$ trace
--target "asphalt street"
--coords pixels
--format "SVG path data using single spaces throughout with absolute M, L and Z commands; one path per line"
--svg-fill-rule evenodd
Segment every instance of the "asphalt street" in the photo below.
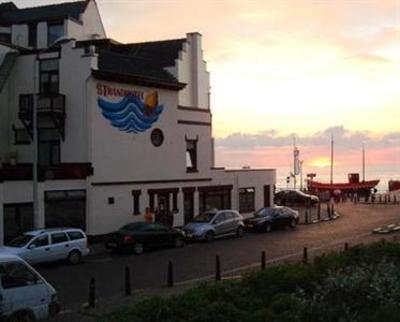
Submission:
M 177 283 L 213 275 L 215 268 L 215 256 L 220 255 L 223 272 L 229 272 L 255 265 L 260 261 L 261 250 L 266 250 L 267 260 L 286 259 L 292 255 L 301 253 L 304 246 L 313 249 L 322 249 L 347 241 L 351 243 L 368 237 L 372 229 L 381 225 L 400 222 L 400 205 L 367 205 L 346 203 L 340 204 L 335 208 L 342 216 L 336 220 L 317 224 L 301 225 L 294 230 L 288 229 L 273 232 L 268 234 L 260 233 L 248 233 L 242 238 L 228 238 L 215 241 L 211 243 L 192 243 L 183 248 L 157 250 L 139 255 L 118 255 L 106 252 L 101 252 L 87 257 L 82 265 L 72 266 L 65 263 L 58 263 L 36 266 L 39 271 L 57 290 L 64 309 L 75 308 L 87 301 L 89 281 L 92 276 L 96 279 L 97 295 L 100 299 L 115 296 L 124 293 L 124 268 L 128 265 L 132 269 L 132 289 L 157 288 L 166 284 L 167 278 L 167 266 L 168 260 L 172 260 L 174 267 L 174 276 Z

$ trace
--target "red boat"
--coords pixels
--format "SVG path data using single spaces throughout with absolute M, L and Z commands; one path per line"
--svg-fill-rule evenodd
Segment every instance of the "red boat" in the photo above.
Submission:
M 380 180 L 359 181 L 359 174 L 357 173 L 348 174 L 349 178 L 349 182 L 345 183 L 323 183 L 311 180 L 307 181 L 308 186 L 308 190 L 313 193 L 323 192 L 327 191 L 332 193 L 336 190 L 341 192 L 339 193 L 356 193 L 360 195 L 365 195 L 365 194 L 369 195 L 374 187 L 378 185 Z

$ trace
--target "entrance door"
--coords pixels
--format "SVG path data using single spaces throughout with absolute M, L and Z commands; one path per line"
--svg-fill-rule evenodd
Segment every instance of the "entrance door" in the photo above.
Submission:
M 265 185 L 264 188 L 264 207 L 270 207 L 271 205 L 270 199 L 271 195 L 271 188 L 270 190 L 271 186 L 269 185 Z
M 169 198 L 170 194 L 168 193 L 158 193 L 157 196 L 157 210 L 158 208 L 157 214 L 158 218 L 156 218 L 156 222 L 157 221 L 168 226 L 172 225 L 170 216 L 171 216 L 170 209 L 170 205 Z
M 4 238 L 5 242 L 9 241 L 15 237 L 25 232 L 33 229 L 33 207 L 32 203 L 22 203 L 18 204 L 4 204 Z
M 194 216 L 194 196 L 193 192 L 189 191 L 191 192 L 184 192 L 184 223 L 186 224 L 192 220 Z

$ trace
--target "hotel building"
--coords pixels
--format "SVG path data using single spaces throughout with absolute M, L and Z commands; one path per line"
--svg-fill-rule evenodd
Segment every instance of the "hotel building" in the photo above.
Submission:
M 88 0 L 61 4 L 19 9 L 11 2 L 0 4 L 0 244 L 20 233 L 37 227 L 80 227 L 92 236 L 105 234 L 129 222 L 141 221 L 146 207 L 165 209 L 172 216 L 173 226 L 181 226 L 201 211 L 212 208 L 234 208 L 245 214 L 272 203 L 277 171 L 249 169 L 229 170 L 214 167 L 214 146 L 212 134 L 212 117 L 209 100 L 210 86 L 199 33 L 189 33 L 180 39 L 124 44 L 107 38 L 95 0 Z M 32 171 L 34 158 L 33 139 L 35 105 L 37 110 L 38 156 L 38 213 L 34 216 Z

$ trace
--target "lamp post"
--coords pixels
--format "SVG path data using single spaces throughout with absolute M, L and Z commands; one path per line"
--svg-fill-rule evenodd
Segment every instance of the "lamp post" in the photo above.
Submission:
M 39 218 L 38 185 L 38 132 L 37 99 L 38 94 L 37 81 L 39 71 L 38 66 L 38 56 L 43 53 L 56 46 L 76 39 L 73 38 L 59 37 L 53 44 L 48 47 L 38 51 L 35 57 L 33 67 L 33 95 L 32 112 L 33 116 L 32 121 L 32 130 L 33 148 L 32 177 L 33 184 L 32 188 L 33 198 L 33 216 L 34 226 L 37 230 L 39 227 Z

